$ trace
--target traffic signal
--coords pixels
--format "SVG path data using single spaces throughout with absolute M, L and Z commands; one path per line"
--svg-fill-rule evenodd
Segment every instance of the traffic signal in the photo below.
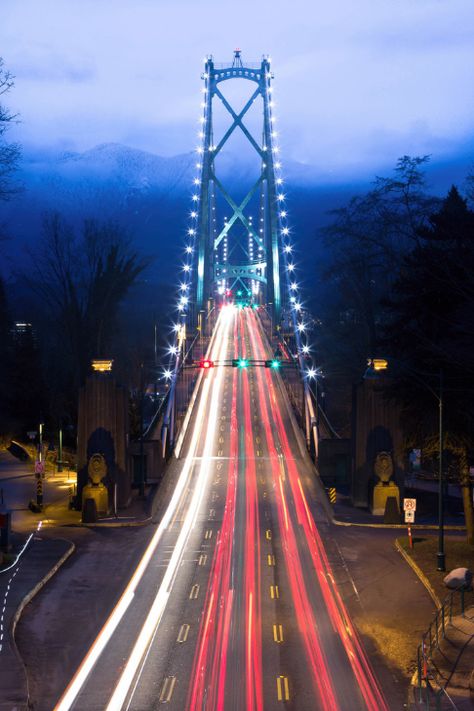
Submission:
M 232 367 L 237 367 L 242 369 L 246 369 L 248 367 L 249 363 L 247 359 L 243 358 L 239 358 L 237 359 L 233 359 L 232 362 Z
M 198 367 L 204 369 L 208 369 L 214 367 L 214 361 L 207 359 L 201 359 L 198 364 Z
M 266 360 L 264 364 L 266 368 L 276 369 L 275 370 L 279 369 L 281 365 L 281 361 L 278 359 L 274 359 L 270 360 Z

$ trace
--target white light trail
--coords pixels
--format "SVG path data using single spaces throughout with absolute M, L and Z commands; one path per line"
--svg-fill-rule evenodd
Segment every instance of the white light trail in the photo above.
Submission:
M 223 377 L 223 369 L 218 369 L 213 377 L 205 379 L 202 396 L 199 404 L 191 446 L 183 467 L 190 471 L 194 462 L 194 456 L 204 423 L 207 418 L 206 437 L 199 475 L 195 485 L 194 492 L 183 522 L 182 527 L 160 587 L 118 683 L 105 711 L 116 711 L 122 708 L 139 666 L 165 610 L 175 576 L 179 566 L 191 531 L 194 526 L 208 482 L 213 444 L 215 439 L 218 419 L 218 409 L 220 402 L 220 393 Z M 221 322 L 222 337 L 216 339 L 217 344 L 221 344 L 218 359 L 225 359 L 229 329 L 234 309 L 231 305 L 221 310 Z M 209 414 L 208 413 L 208 398 L 212 386 Z
M 206 411 L 211 382 L 217 382 L 211 378 L 206 378 L 199 407 L 200 414 L 197 418 L 189 452 L 173 493 L 171 500 L 157 529 L 126 588 L 105 624 L 83 660 L 76 673 L 53 711 L 69 711 L 75 702 L 87 678 L 94 667 L 133 599 L 135 592 L 156 549 L 163 535 L 176 512 L 182 496 L 189 484 L 189 478 Z M 215 329 L 216 335 L 225 328 L 225 334 L 227 335 L 233 312 L 233 307 L 229 306 L 222 309 Z M 221 351 L 225 353 L 226 338 L 215 338 L 214 344 L 221 344 Z M 219 398 L 215 397 L 212 402 L 217 404 L 210 411 L 215 413 Z M 219 387 L 222 379 L 222 371 L 218 371 Z M 118 706 L 111 706 L 112 700 L 107 708 L 117 710 Z M 197 491 L 201 488 L 198 484 Z

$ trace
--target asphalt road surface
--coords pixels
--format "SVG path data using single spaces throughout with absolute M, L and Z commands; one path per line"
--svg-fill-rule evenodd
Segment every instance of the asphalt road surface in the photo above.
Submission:
M 173 498 L 124 594 L 56 708 L 95 711 L 127 709 L 141 711 L 166 706 L 177 711 L 301 709 L 385 711 L 388 707 L 337 588 L 321 533 L 327 531 L 322 510 L 314 498 L 313 474 L 278 373 L 272 369 L 216 367 L 203 372 L 201 386 L 183 444 Z M 221 311 L 209 354 L 215 361 L 238 357 L 269 358 L 256 312 L 227 306 Z

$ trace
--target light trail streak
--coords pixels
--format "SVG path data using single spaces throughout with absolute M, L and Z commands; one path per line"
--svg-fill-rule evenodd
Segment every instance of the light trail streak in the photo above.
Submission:
M 180 502 L 183 491 L 187 488 L 201 431 L 207 412 L 207 403 L 209 396 L 211 379 L 206 377 L 188 455 L 185 460 L 182 471 L 169 504 L 158 527 L 142 557 L 131 579 L 109 617 L 80 665 L 73 678 L 55 707 L 55 711 L 68 711 L 74 704 L 84 684 L 123 617 L 134 597 L 135 592 L 143 576 L 150 561 Z M 232 313 L 228 309 L 222 308 L 216 326 L 216 335 L 227 328 Z M 121 707 L 115 706 L 114 711 Z
M 203 619 L 207 621 L 201 624 L 198 636 L 188 697 L 187 708 L 191 711 L 200 711 L 205 707 L 210 710 L 224 708 L 225 685 L 231 616 L 233 607 L 233 593 L 231 575 L 233 534 L 235 526 L 235 513 L 237 490 L 238 460 L 237 397 L 237 374 L 234 370 L 232 385 L 232 396 L 229 463 L 226 499 L 223 518 L 214 553 L 204 608 Z M 236 342 L 237 322 L 234 318 L 234 345 Z
M 287 509 L 280 471 L 279 457 L 275 445 L 265 393 L 265 389 L 271 393 L 270 386 L 273 386 L 271 374 L 266 370 L 266 384 L 260 370 L 257 376 L 262 417 L 270 460 L 283 550 L 295 612 L 301 637 L 303 641 L 315 689 L 319 697 L 321 708 L 325 711 L 337 711 L 338 707 L 334 690 L 329 675 L 327 662 L 320 642 L 313 613 L 306 586 L 294 528 L 287 514 Z M 250 315 L 248 319 L 248 327 L 255 356 L 264 358 L 265 351 L 256 326 L 255 319 Z
M 271 394 L 272 412 L 288 468 L 288 475 L 299 522 L 302 525 L 323 596 L 333 627 L 340 637 L 367 707 L 371 711 L 388 711 L 388 707 L 365 652 L 350 619 L 334 580 L 331 567 L 322 541 L 309 509 L 289 443 L 279 408 L 276 401 L 274 384 L 267 371 L 266 376 L 268 390 Z M 260 332 L 254 317 L 254 330 L 262 353 L 264 348 Z M 328 580 L 332 581 L 330 586 Z
M 219 369 L 214 377 L 208 377 L 204 383 L 203 394 L 197 414 L 196 428 L 201 432 L 203 421 L 207 421 L 205 444 L 200 469 L 192 497 L 170 560 L 157 594 L 116 687 L 105 711 L 115 711 L 122 708 L 140 664 L 160 622 L 168 601 L 172 586 L 191 531 L 194 526 L 207 486 L 210 469 L 210 458 L 217 428 L 220 393 L 224 373 Z M 219 358 L 224 357 L 231 314 L 227 308 L 221 312 L 223 322 L 222 339 L 215 339 L 220 345 Z M 211 389 L 209 411 L 207 404 Z
M 263 711 L 262 647 L 261 634 L 261 596 L 259 515 L 257 483 L 255 461 L 254 438 L 250 402 L 249 376 L 248 372 L 241 372 L 242 381 L 245 443 L 245 501 L 246 511 L 244 565 L 244 598 L 246 602 L 246 620 L 247 638 L 245 666 L 246 670 L 246 711 Z M 242 356 L 247 359 L 247 349 L 245 339 L 244 314 L 240 310 L 239 315 L 241 332 Z

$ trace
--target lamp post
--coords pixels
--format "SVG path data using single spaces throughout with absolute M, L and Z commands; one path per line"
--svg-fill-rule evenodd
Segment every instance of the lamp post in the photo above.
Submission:
M 143 439 L 144 419 L 144 405 L 145 395 L 144 388 L 145 390 L 144 375 L 144 364 L 143 361 L 140 365 L 140 453 L 139 451 L 140 464 L 139 496 L 143 498 L 145 491 L 145 478 L 144 455 L 144 443 Z
M 417 372 L 404 364 L 400 364 L 416 381 L 427 389 L 435 398 L 438 402 L 439 412 L 438 429 L 439 427 L 439 440 L 438 444 L 439 456 L 438 483 L 438 541 L 437 564 L 437 571 L 446 571 L 444 539 L 444 491 L 443 468 L 443 445 L 444 441 L 443 408 L 443 373 L 440 369 L 439 376 L 439 391 L 438 393 L 420 377 Z M 388 370 L 388 361 L 384 359 L 369 358 L 368 361 L 368 368 L 365 374 Z
M 59 446 L 58 453 L 57 470 L 60 474 L 63 470 L 63 463 L 62 459 L 63 451 L 62 444 L 63 446 L 63 437 L 62 422 L 60 422 L 59 427 Z
M 444 508 L 443 493 L 444 489 L 443 474 L 443 440 L 444 436 L 443 427 L 443 374 L 440 370 L 439 379 L 439 395 L 438 399 L 439 407 L 439 462 L 438 485 L 438 511 L 439 531 L 438 542 L 437 565 L 437 570 L 441 571 L 445 571 L 444 528 Z

